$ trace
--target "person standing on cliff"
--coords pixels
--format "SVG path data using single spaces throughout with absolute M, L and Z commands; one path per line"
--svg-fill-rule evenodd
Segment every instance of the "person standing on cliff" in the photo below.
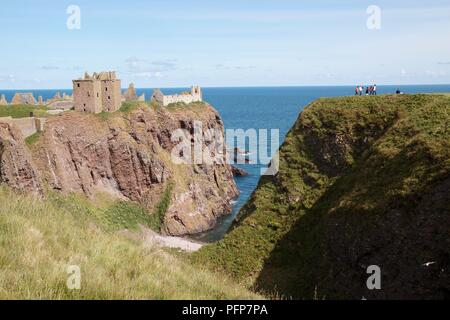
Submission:
M 374 84 L 373 89 L 373 95 L 377 95 L 377 86 L 378 85 Z

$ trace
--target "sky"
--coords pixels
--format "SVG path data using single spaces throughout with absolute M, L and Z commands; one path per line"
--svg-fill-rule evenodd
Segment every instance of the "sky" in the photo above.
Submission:
M 0 89 L 58 89 L 71 88 L 73 79 L 81 77 L 86 72 L 116 70 L 125 88 L 132 81 L 136 87 L 147 88 L 187 87 L 193 84 L 209 87 L 336 85 L 365 84 L 450 84 L 450 1 L 335 0 L 159 0 L 97 1 L 79 0 L 15 0 L 2 3 L 0 11 Z M 367 9 L 373 5 L 380 9 L 380 15 Z M 79 9 L 79 20 L 71 5 Z

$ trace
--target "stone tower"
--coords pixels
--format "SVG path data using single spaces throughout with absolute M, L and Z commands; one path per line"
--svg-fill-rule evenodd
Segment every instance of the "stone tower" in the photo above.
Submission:
M 101 83 L 102 97 L 102 101 L 103 111 L 108 112 L 114 112 L 120 109 L 121 105 L 122 96 L 121 95 L 121 81 L 116 78 L 115 72 L 103 72 L 98 75 L 98 79 L 99 79 Z
M 202 94 L 202 90 L 200 86 L 192 86 L 191 90 L 191 94 L 194 102 L 203 101 Z
M 76 80 L 73 81 L 73 91 L 74 107 L 76 111 L 84 112 L 99 113 L 103 111 L 102 105 L 101 90 L 101 83 L 92 77 L 87 74 L 86 73 L 84 79 Z
M 121 105 L 121 83 L 120 79 L 117 79 L 115 72 L 102 72 L 98 74 L 96 72 L 91 76 L 86 73 L 83 79 L 73 81 L 73 97 L 75 110 L 83 112 L 99 113 L 103 111 L 108 112 L 113 112 L 118 110 Z

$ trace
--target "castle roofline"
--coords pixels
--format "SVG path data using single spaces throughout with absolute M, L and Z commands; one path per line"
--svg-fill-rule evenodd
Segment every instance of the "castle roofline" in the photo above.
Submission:
M 97 80 L 104 81 L 111 81 L 118 80 L 115 71 L 105 71 L 107 72 L 102 72 L 98 73 L 94 72 L 92 75 L 92 76 L 88 73 L 86 72 L 84 76 L 84 78 L 81 78 L 77 80 L 72 80 L 75 81 L 93 81 Z

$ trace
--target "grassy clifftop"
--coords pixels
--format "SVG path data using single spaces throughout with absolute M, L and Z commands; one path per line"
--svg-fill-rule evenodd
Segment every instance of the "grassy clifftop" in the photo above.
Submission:
M 0 105 L 0 117 L 1 117 L 24 118 L 29 117 L 31 112 L 36 116 L 39 117 L 43 117 L 48 116 L 47 111 L 48 110 L 45 106 L 29 105 Z
M 292 129 L 280 151 L 280 172 L 275 178 L 264 177 L 248 203 L 240 212 L 235 226 L 223 240 L 216 244 L 205 247 L 194 256 L 194 260 L 209 264 L 212 268 L 226 271 L 237 279 L 264 291 L 275 292 L 288 297 L 303 298 L 436 298 L 449 297 L 450 291 L 449 269 L 450 265 L 450 201 L 449 197 L 450 183 L 450 97 L 442 95 L 406 95 L 399 96 L 359 97 L 319 99 L 305 109 Z M 367 267 L 371 265 L 379 265 L 382 271 L 383 290 L 369 291 L 366 286 Z

